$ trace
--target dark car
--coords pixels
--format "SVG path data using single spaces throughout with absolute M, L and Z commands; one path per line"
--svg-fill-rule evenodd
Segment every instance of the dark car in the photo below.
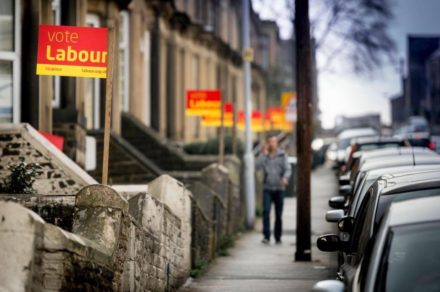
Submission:
M 404 147 L 409 147 L 410 145 L 407 140 L 398 138 L 377 136 L 378 137 L 368 137 L 356 138 L 351 140 L 351 144 L 347 151 L 346 165 L 344 170 L 350 170 L 353 163 L 353 157 L 354 153 L 359 152 L 366 152 L 379 149 L 397 148 Z
M 440 194 L 440 170 L 426 172 L 413 174 L 391 175 L 379 178 L 365 195 L 360 205 L 356 218 L 350 217 L 345 217 L 338 222 L 338 227 L 341 232 L 339 236 L 334 234 L 319 237 L 317 243 L 319 249 L 323 251 L 342 251 L 343 255 L 343 263 L 340 269 L 339 278 L 343 279 L 345 278 L 352 279 L 354 275 L 354 269 L 364 254 L 369 240 L 371 239 L 376 232 L 383 215 L 393 200 L 400 196 L 404 196 L 412 198 L 434 196 Z
M 368 151 L 358 151 L 353 154 L 353 159 L 351 167 L 345 175 L 340 177 L 340 185 L 344 185 L 349 184 L 351 180 L 358 171 L 361 165 L 362 165 L 367 161 L 377 159 L 379 160 L 384 159 L 388 159 L 395 156 L 400 156 L 418 154 L 425 155 L 436 155 L 438 154 L 428 148 L 418 147 L 401 147 L 397 148 L 391 148 L 379 149 Z
M 365 254 L 360 262 L 353 270 L 353 277 L 344 281 L 332 280 L 322 281 L 316 284 L 312 291 L 317 292 L 331 292 L 354 291 L 377 292 L 386 291 L 390 292 L 411 291 L 422 291 L 429 292 L 440 291 L 440 233 L 440 191 L 432 197 L 410 198 L 400 197 L 392 203 L 381 223 L 376 236 L 371 238 L 367 245 Z
M 420 165 L 433 164 L 440 163 L 440 156 L 436 153 L 432 151 L 427 151 L 425 152 L 417 153 L 413 153 L 408 155 L 404 155 L 383 157 L 370 158 L 367 160 L 361 163 L 357 172 L 353 173 L 351 180 L 353 187 L 353 191 L 356 191 L 356 187 L 359 185 L 359 181 L 364 177 L 366 172 L 370 170 L 384 168 L 389 167 L 393 167 L 409 165 Z
M 413 164 L 405 166 L 389 167 L 371 170 L 367 172 L 356 188 L 356 192 L 349 196 L 344 197 L 338 196 L 332 197 L 329 201 L 329 206 L 335 209 L 340 209 L 349 216 L 354 217 L 356 216 L 359 205 L 368 189 L 374 184 L 374 182 L 382 176 L 388 174 L 409 174 L 425 172 L 440 169 L 440 164 L 436 164 L 418 165 L 413 165 Z

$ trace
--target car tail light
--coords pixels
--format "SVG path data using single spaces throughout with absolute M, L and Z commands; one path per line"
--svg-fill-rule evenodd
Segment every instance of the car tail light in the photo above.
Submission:
M 436 150 L 436 143 L 434 141 L 430 141 L 429 146 L 428 145 L 429 149 L 434 150 Z

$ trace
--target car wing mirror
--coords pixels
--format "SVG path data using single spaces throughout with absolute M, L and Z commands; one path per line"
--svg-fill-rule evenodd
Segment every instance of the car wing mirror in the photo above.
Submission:
M 339 187 L 339 194 L 343 196 L 350 196 L 352 193 L 352 186 L 350 185 L 343 185 Z
M 342 246 L 342 245 L 338 236 L 334 234 L 326 234 L 328 235 L 323 235 L 317 238 L 317 246 L 319 250 L 326 252 L 332 252 L 341 250 Z
M 338 209 L 343 209 L 345 204 L 346 199 L 345 198 L 344 196 L 335 196 L 329 199 L 329 205 L 331 208 Z
M 345 174 L 339 177 L 339 185 L 341 186 L 350 184 L 350 174 Z
M 344 210 L 340 209 L 336 209 L 338 210 L 331 210 L 326 212 L 325 218 L 327 222 L 331 222 L 335 223 L 339 222 L 339 220 L 343 218 L 345 214 L 344 215 Z
M 323 280 L 325 281 L 321 281 L 315 284 L 312 289 L 312 292 L 344 292 L 345 290 L 344 283 L 338 280 Z

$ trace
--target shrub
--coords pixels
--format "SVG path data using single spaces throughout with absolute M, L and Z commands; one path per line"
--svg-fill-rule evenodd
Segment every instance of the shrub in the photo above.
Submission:
M 219 140 L 217 136 L 216 138 L 212 138 L 205 142 L 196 142 L 187 144 L 183 146 L 184 151 L 189 154 L 198 155 L 218 155 L 219 151 Z M 232 154 L 232 136 L 228 135 L 229 136 L 225 136 L 224 144 L 225 146 L 225 154 Z M 236 142 L 237 144 L 237 155 L 240 157 L 244 154 L 244 146 L 241 140 L 237 138 Z
M 20 163 L 10 165 L 8 168 L 10 172 L 9 176 L 4 179 L 3 183 L 0 183 L 0 193 L 21 194 L 31 194 L 35 192 L 33 188 L 33 183 L 35 182 L 35 178 L 39 175 L 38 170 L 41 169 L 40 165 L 37 163 L 31 163 L 29 164 L 23 161 L 19 162 Z

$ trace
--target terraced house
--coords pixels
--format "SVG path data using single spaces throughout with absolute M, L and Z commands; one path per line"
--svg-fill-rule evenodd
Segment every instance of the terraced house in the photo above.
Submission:
M 200 170 L 206 163 L 188 159 L 176 145 L 197 141 L 203 141 L 218 135 L 218 128 L 201 127 L 200 117 L 185 116 L 185 93 L 191 89 L 220 89 L 226 102 L 234 103 L 236 111 L 244 110 L 241 33 L 241 1 L 225 0 L 179 0 L 169 1 L 147 0 L 35 0 L 1 0 L 0 69 L 1 82 L 0 95 L 0 122 L 27 122 L 39 130 L 65 137 L 64 152 L 78 164 L 98 179 L 100 172 L 105 86 L 105 79 L 40 76 L 35 75 L 39 24 L 101 27 L 114 26 L 117 40 L 112 108 L 112 128 L 110 178 L 114 181 L 146 182 L 162 171 Z M 274 22 L 262 21 L 253 11 L 251 21 L 251 41 L 255 55 L 252 70 L 252 96 L 254 109 L 264 111 L 267 103 L 267 73 L 269 68 L 276 65 L 279 46 L 278 28 Z M 116 166 L 125 163 L 124 175 L 118 178 Z M 237 129 L 228 128 L 228 135 Z M 244 134 L 237 130 L 238 138 Z

